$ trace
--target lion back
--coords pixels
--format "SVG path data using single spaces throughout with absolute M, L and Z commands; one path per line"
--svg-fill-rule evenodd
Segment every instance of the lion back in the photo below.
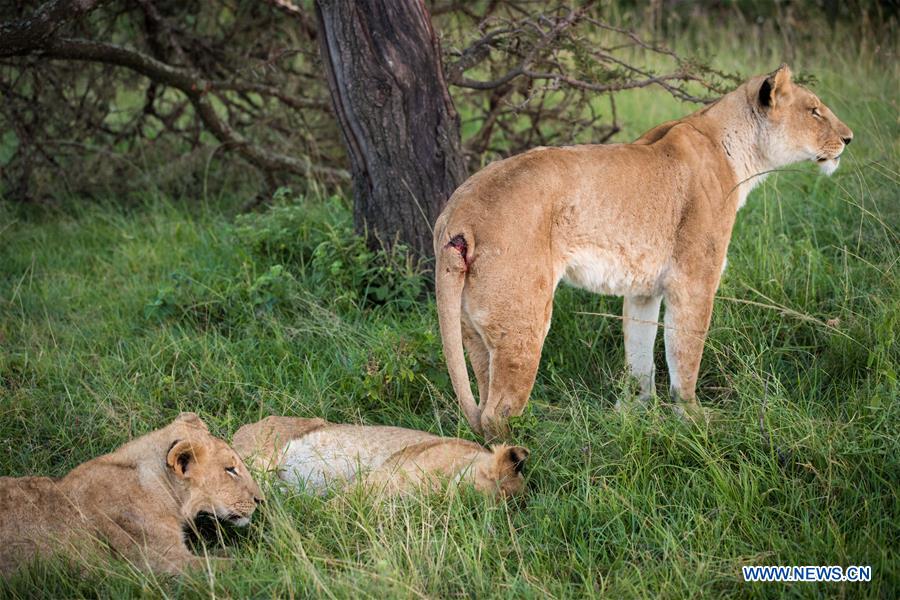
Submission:
M 58 537 L 63 535 L 67 524 L 59 515 L 71 515 L 70 502 L 58 488 L 56 480 L 46 477 L 24 477 L 20 478 L 0 477 L 0 513 L 3 517 L 0 521 L 0 573 L 9 573 L 25 559 L 33 557 L 41 551 L 52 536 Z

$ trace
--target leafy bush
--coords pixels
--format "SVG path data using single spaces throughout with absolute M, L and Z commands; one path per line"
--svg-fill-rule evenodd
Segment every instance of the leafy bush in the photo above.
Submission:
M 241 243 L 258 256 L 277 263 L 298 266 L 303 270 L 310 264 L 316 247 L 336 232 L 352 231 L 352 216 L 349 209 L 339 196 L 332 196 L 322 201 L 310 201 L 294 196 L 289 188 L 280 188 L 274 195 L 271 207 L 264 212 L 240 215 L 236 218 L 234 231 Z
M 310 292 L 333 301 L 341 308 L 355 309 L 367 306 L 390 305 L 406 308 L 419 299 L 424 291 L 426 281 L 421 266 L 410 254 L 406 245 L 396 244 L 391 248 L 374 250 L 368 247 L 364 238 L 354 232 L 350 210 L 339 196 L 333 196 L 324 201 L 315 201 L 293 196 L 288 188 L 282 188 L 276 193 L 273 206 L 265 212 L 237 217 L 235 231 L 239 240 L 263 261 L 292 268 Z
M 292 274 L 284 269 L 283 265 L 273 265 L 263 274 L 258 277 L 250 287 L 249 292 L 252 303 L 257 309 L 270 310 L 276 305 L 288 302 L 291 295 L 296 289 L 296 281 Z

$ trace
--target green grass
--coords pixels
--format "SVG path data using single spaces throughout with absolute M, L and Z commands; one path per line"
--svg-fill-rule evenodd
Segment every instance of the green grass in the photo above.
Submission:
M 587 313 L 619 314 L 622 301 L 561 288 L 531 404 L 515 428 L 515 439 L 533 450 L 527 469 L 529 493 L 521 503 L 493 503 L 467 491 L 375 505 L 362 491 L 319 498 L 268 488 L 269 501 L 247 530 L 225 530 L 207 549 L 234 558 L 230 567 L 173 580 L 139 573 L 122 564 L 40 564 L 0 584 L 2 596 L 183 596 L 187 597 L 394 596 L 683 598 L 701 596 L 896 596 L 900 590 L 900 460 L 898 382 L 900 320 L 897 66 L 866 59 L 836 59 L 818 69 L 812 56 L 800 64 L 819 75 L 818 92 L 854 130 L 857 138 L 836 175 L 820 178 L 811 164 L 774 176 L 752 196 L 739 216 L 701 370 L 700 397 L 717 417 L 709 427 L 688 427 L 660 407 L 620 415 L 611 407 L 626 394 L 620 321 Z M 342 199 L 281 198 L 275 210 L 238 220 L 225 204 L 203 207 L 150 197 L 130 206 L 77 203 L 57 209 L 0 208 L 0 475 L 62 475 L 77 464 L 165 424 L 184 409 L 199 412 L 215 433 L 227 438 L 242 424 L 269 414 L 320 416 L 336 421 L 399 425 L 470 438 L 453 400 L 442 357 L 433 301 L 420 299 L 424 283 L 400 256 L 374 256 L 348 234 L 348 211 Z M 872 565 L 873 581 L 867 584 L 743 584 L 739 567 L 749 564 Z M 658 93 L 634 92 L 619 104 L 622 118 L 640 129 L 688 109 Z M 768 56 L 741 63 L 732 48 L 721 62 L 753 72 Z M 658 387 L 666 390 L 662 344 L 657 345 Z

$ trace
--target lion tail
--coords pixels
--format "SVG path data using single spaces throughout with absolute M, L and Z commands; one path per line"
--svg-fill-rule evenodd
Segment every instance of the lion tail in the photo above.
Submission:
M 436 227 L 435 246 L 436 263 L 435 268 L 436 300 L 443 349 L 451 381 L 459 403 L 472 429 L 478 434 L 482 432 L 480 420 L 481 412 L 472 393 L 463 350 L 461 323 L 461 312 L 462 294 L 471 260 L 474 256 L 474 236 L 469 232 L 463 232 L 450 236 Z

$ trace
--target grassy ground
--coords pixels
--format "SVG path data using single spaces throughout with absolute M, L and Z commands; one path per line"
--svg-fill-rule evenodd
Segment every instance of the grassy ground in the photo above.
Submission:
M 711 427 L 688 427 L 661 408 L 621 415 L 611 409 L 616 399 L 631 393 L 624 379 L 620 322 L 614 318 L 622 302 L 561 288 L 530 408 L 516 425 L 515 440 L 532 448 L 526 500 L 497 505 L 466 491 L 374 506 L 362 492 L 311 498 L 269 488 L 269 501 L 246 531 L 225 530 L 207 549 L 235 558 L 230 567 L 175 580 L 136 573 L 123 564 L 39 565 L 0 585 L 2 596 L 253 596 L 574 596 L 643 597 L 856 595 L 894 598 L 900 590 L 900 462 L 898 380 L 900 320 L 897 67 L 865 59 L 835 59 L 821 68 L 811 56 L 799 66 L 819 76 L 818 92 L 855 131 L 856 139 L 836 176 L 821 179 L 811 164 L 774 176 L 753 195 L 739 217 L 701 371 L 700 396 L 717 416 Z M 200 207 L 149 197 L 131 207 L 77 204 L 63 210 L 26 211 L 0 205 L 0 474 L 59 474 L 167 422 L 183 409 L 199 412 L 215 433 L 227 438 L 242 424 L 272 414 L 325 417 L 332 420 L 407 426 L 471 438 L 456 409 L 442 359 L 433 302 L 418 300 L 424 283 L 399 256 L 373 256 L 348 235 L 348 209 L 341 198 L 283 198 L 267 214 L 235 219 L 226 203 Z M 750 564 L 872 565 L 873 581 L 867 584 L 743 584 L 739 567 Z M 640 91 L 620 104 L 620 113 L 635 131 L 688 109 L 662 96 Z M 661 343 L 657 350 L 660 389 L 666 389 Z M 730 59 L 749 72 L 757 65 Z

